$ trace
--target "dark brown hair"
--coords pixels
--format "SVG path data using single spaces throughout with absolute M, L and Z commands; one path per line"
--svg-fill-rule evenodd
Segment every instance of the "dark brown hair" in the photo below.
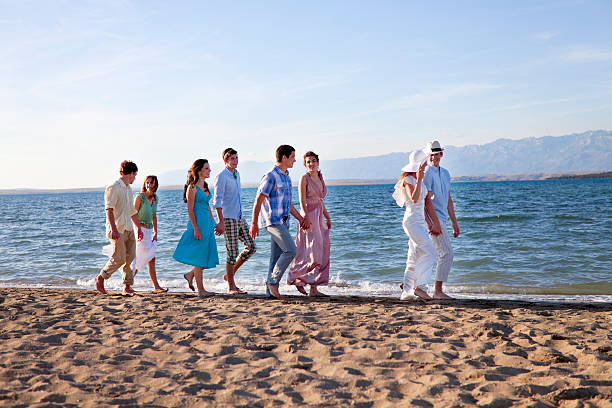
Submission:
M 137 166 L 134 162 L 126 160 L 124 160 L 120 165 L 120 174 L 125 175 L 127 175 L 138 171 L 138 167 Z
M 236 150 L 230 147 L 224 150 L 222 156 L 224 162 L 228 160 L 231 156 L 238 153 Z
M 208 163 L 208 159 L 197 159 L 192 165 L 188 172 L 188 176 L 187 181 L 184 187 L 183 198 L 184 202 L 187 202 L 187 198 L 186 193 L 189 185 L 195 185 L 199 180 L 199 173 L 202 169 L 205 164 Z M 204 190 L 209 193 L 208 185 L 204 180 Z
M 304 164 L 306 163 L 306 159 L 309 157 L 314 157 L 318 163 L 319 161 L 319 156 L 315 153 L 313 151 L 309 151 L 304 154 Z
M 276 153 L 276 159 L 277 163 L 281 162 L 283 157 L 287 157 L 288 158 L 295 150 L 292 146 L 288 145 L 282 145 L 277 148 Z
M 145 179 L 142 186 L 141 191 L 142 193 L 146 193 L 147 189 L 146 188 L 146 184 L 149 179 L 153 180 L 155 182 L 155 186 L 153 190 L 153 192 L 154 196 L 159 186 L 157 176 L 153 175 L 148 175 Z

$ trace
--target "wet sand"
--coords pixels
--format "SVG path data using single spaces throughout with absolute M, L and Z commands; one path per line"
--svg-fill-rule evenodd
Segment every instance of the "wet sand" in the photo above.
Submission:
M 270 407 L 274 406 L 367 407 L 415 406 L 420 407 L 612 407 L 612 304 L 567 304 L 472 300 L 430 303 L 404 303 L 389 298 L 337 297 L 326 299 L 290 297 L 283 301 L 269 301 L 257 296 L 217 296 L 201 300 L 188 293 L 153 294 L 143 293 L 127 299 L 117 294 L 103 296 L 91 291 L 0 288 L 0 406 L 67 407 L 171 406 L 176 407 L 222 406 Z

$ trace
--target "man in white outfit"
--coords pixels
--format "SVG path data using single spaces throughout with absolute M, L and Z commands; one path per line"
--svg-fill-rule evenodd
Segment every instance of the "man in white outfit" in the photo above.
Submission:
M 450 173 L 440 166 L 440 160 L 443 156 L 443 149 L 438 141 L 434 141 L 427 144 L 431 153 L 429 157 L 429 165 L 426 170 L 423 183 L 432 194 L 426 198 L 426 216 L 430 230 L 430 237 L 438 253 L 435 282 L 434 299 L 454 299 L 443 292 L 443 282 L 447 281 L 453 260 L 453 251 L 446 225 L 449 218 L 452 224 L 454 238 L 459 237 L 460 231 L 455 215 L 454 206 L 450 192 Z

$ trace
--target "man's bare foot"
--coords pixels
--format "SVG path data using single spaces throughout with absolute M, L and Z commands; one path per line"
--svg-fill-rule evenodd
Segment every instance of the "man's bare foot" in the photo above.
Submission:
M 159 287 L 154 289 L 153 293 L 158 294 L 164 293 L 168 292 L 168 290 L 170 289 L 166 288 Z
M 205 298 L 210 297 L 216 295 L 214 294 L 216 293 L 204 290 L 200 292 L 198 292 L 198 298 Z
M 418 287 L 414 290 L 414 295 L 422 299 L 427 301 L 432 300 L 432 296 L 431 298 L 422 288 Z
M 446 300 L 452 300 L 456 299 L 448 295 L 441 291 L 437 292 L 434 292 L 433 297 L 433 299 Z
M 107 294 L 107 293 L 104 287 L 104 279 L 101 275 L 97 275 L 94 280 L 95 280 L 96 289 L 99 293 L 103 294 Z
M 136 293 L 135 292 L 131 287 L 130 285 L 125 285 L 122 294 L 124 296 L 132 296 Z
M 296 286 L 297 291 L 305 295 L 309 295 L 308 294 L 305 289 L 304 286 Z
M 269 292 L 269 296 L 278 299 L 282 299 L 282 296 L 280 295 L 278 286 L 274 285 L 267 284 L 267 288 Z
M 193 291 L 195 291 L 195 287 L 193 285 L 193 280 L 194 276 L 192 272 L 190 272 L 183 275 L 184 277 L 187 281 L 189 289 L 190 289 Z
M 240 289 L 241 288 L 235 287 L 233 288 L 228 289 L 228 292 L 231 294 L 238 295 L 247 294 L 247 292 Z
M 316 286 L 311 286 L 309 296 L 312 297 L 328 297 L 328 295 L 323 293 L 318 290 Z

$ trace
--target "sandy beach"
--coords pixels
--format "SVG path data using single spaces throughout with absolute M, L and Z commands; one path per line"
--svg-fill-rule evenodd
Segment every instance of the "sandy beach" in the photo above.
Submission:
M 612 304 L 538 304 L 514 301 L 467 300 L 432 303 L 403 303 L 393 299 L 353 297 L 322 299 L 290 296 L 283 301 L 267 301 L 260 297 L 217 296 L 201 300 L 188 293 L 154 295 L 146 292 L 127 299 L 117 294 L 102 296 L 92 291 L 0 288 L 0 405 L 41 407 L 218 406 L 269 407 L 273 406 L 438 407 L 612 407 Z

